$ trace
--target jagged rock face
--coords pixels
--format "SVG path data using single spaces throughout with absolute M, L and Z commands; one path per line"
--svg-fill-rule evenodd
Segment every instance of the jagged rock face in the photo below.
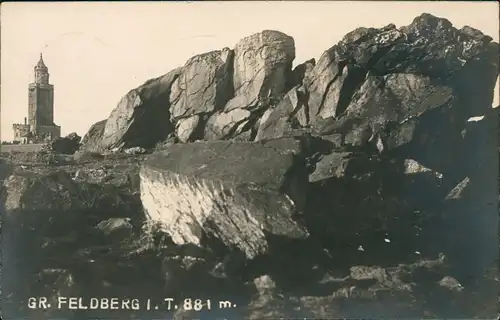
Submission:
M 239 140 L 252 140 L 256 133 L 256 123 L 266 109 L 271 105 L 277 103 L 290 88 L 291 70 L 292 64 L 295 57 L 295 47 L 293 38 L 278 31 L 266 30 L 260 33 L 252 35 L 241 40 L 236 46 L 234 50 L 233 81 L 234 96 L 225 106 L 223 111 L 216 113 L 208 120 L 205 132 L 205 140 L 214 140 L 235 138 Z
M 175 132 L 180 142 L 200 140 L 260 140 L 289 136 L 291 128 L 313 126 L 318 135 L 342 133 L 342 144 L 360 148 L 371 146 L 383 152 L 404 148 L 404 156 L 417 157 L 422 151 L 422 144 L 426 144 L 427 153 L 438 152 L 441 163 L 432 163 L 435 159 L 416 159 L 439 171 L 450 164 L 454 150 L 445 147 L 454 143 L 468 117 L 483 113 L 491 104 L 493 88 L 498 72 L 498 44 L 491 42 L 491 38 L 470 27 L 455 29 L 448 20 L 423 13 L 409 25 L 398 29 L 392 23 L 382 28 L 359 28 L 345 35 L 340 42 L 325 52 L 318 61 L 311 59 L 291 69 L 295 54 L 295 46 L 293 38 L 278 31 L 266 30 L 239 40 L 233 50 L 227 48 L 198 55 L 188 60 L 184 66 L 160 78 L 152 80 L 126 95 L 106 123 L 102 141 L 103 148 L 142 146 L 147 148 L 166 137 L 169 132 Z M 155 91 L 150 96 L 138 94 L 144 90 Z M 84 146 L 93 144 L 84 139 Z
M 225 48 L 220 51 L 214 51 L 193 57 L 186 62 L 179 76 L 173 83 L 170 98 L 171 109 L 170 110 L 172 123 L 176 123 L 181 119 L 185 120 L 177 124 L 176 131 L 177 135 L 182 142 L 188 141 L 195 132 L 199 119 L 199 115 L 210 115 L 224 107 L 227 101 L 233 96 L 232 79 L 233 58 L 234 54 L 232 50 Z M 203 137 L 203 131 L 200 132 L 196 138 Z
M 152 220 L 161 222 L 176 244 L 185 244 L 189 243 L 202 246 L 208 237 L 216 239 L 229 248 L 235 248 L 243 252 L 248 260 L 269 252 L 268 235 L 295 238 L 305 238 L 309 234 L 292 218 L 305 202 L 303 189 L 308 175 L 296 159 L 296 153 L 300 152 L 300 145 L 290 138 L 266 143 L 203 142 L 186 145 L 173 145 L 167 151 L 150 156 L 141 170 L 141 198 L 145 209 Z
M 292 135 L 296 128 L 299 128 L 301 123 L 306 122 L 306 118 L 304 100 L 304 92 L 297 87 L 296 87 L 289 91 L 277 106 L 270 106 L 264 113 L 260 119 L 257 133 L 254 141 L 275 139 Z
M 428 148 L 433 145 L 437 146 L 435 151 L 439 153 L 441 146 L 452 146 L 449 139 L 457 135 L 461 126 L 456 122 L 451 109 L 455 100 L 450 87 L 433 84 L 432 79 L 412 74 L 392 74 L 384 77 L 369 76 L 358 91 L 353 96 L 343 115 L 337 120 L 330 116 L 317 125 L 320 134 L 326 134 L 339 133 L 343 135 L 345 144 L 356 146 L 373 145 L 379 144 L 379 151 L 390 151 L 411 144 L 413 148 L 423 147 Z M 441 126 L 435 126 L 436 119 L 440 119 Z
M 303 80 L 309 95 L 308 105 L 309 121 L 320 135 L 336 133 L 343 135 L 343 144 L 359 147 L 370 145 L 382 152 L 391 152 L 398 149 L 398 153 L 415 159 L 436 171 L 443 172 L 452 166 L 460 133 L 468 117 L 491 107 L 491 94 L 498 72 L 498 57 L 493 53 L 498 51 L 498 44 L 490 43 L 491 38 L 471 28 L 459 30 L 453 28 L 450 22 L 424 13 L 415 19 L 411 25 L 397 29 L 393 24 L 380 29 L 368 28 L 359 28 L 346 35 L 340 42 L 324 53 L 312 70 Z M 481 97 L 477 104 L 470 99 L 471 95 Z
M 309 105 L 311 121 L 314 123 L 318 117 L 323 118 L 334 117 L 341 114 L 345 109 L 350 101 L 351 96 L 361 84 L 364 80 L 367 72 L 372 68 L 372 58 L 382 54 L 384 49 L 390 46 L 393 41 L 397 41 L 403 37 L 401 33 L 394 29 L 390 39 L 380 38 L 376 38 L 377 35 L 390 32 L 391 28 L 396 28 L 393 26 L 389 26 L 380 30 L 375 29 L 359 28 L 345 36 L 339 43 L 328 50 L 320 57 L 313 69 L 305 78 L 303 82 L 310 93 Z M 380 39 L 380 43 L 376 42 Z
M 464 67 L 469 60 L 480 59 L 491 50 L 488 43 L 492 39 L 483 35 L 473 36 L 453 28 L 449 21 L 424 14 L 414 20 L 412 24 L 398 30 L 393 24 L 380 29 L 368 28 L 359 28 L 346 35 L 339 43 L 324 53 L 308 77 L 304 80 L 311 94 L 310 104 L 311 118 L 319 117 L 323 118 L 339 116 L 344 113 L 356 92 L 362 94 L 366 92 L 368 88 L 363 88 L 363 83 L 368 83 L 367 76 L 374 76 L 383 77 L 391 74 L 395 77 L 404 77 L 396 74 L 415 74 L 415 77 L 432 78 L 436 84 L 447 85 L 460 69 Z M 411 92 L 399 90 L 402 94 L 413 100 Z M 485 83 L 491 82 L 494 78 L 484 79 Z
M 171 109 L 171 117 L 174 121 L 181 118 L 186 118 L 197 114 L 206 113 L 211 113 L 223 107 L 232 94 L 231 86 L 231 69 L 233 52 L 227 48 L 222 49 L 224 50 L 210 52 L 196 56 L 188 60 L 182 70 L 179 76 L 173 83 L 170 97 Z
M 412 117 L 418 117 L 423 113 L 434 108 L 444 105 L 452 99 L 452 88 L 435 83 L 430 78 L 413 74 L 397 73 L 399 74 L 392 74 L 382 77 L 369 75 L 361 86 L 359 91 L 355 94 L 345 111 L 345 115 L 355 115 L 361 118 L 369 119 L 378 124 L 389 121 L 400 123 Z
M 90 151 L 98 151 L 103 149 L 126 148 L 137 146 L 148 148 L 165 139 L 169 133 L 175 132 L 181 143 L 200 139 L 211 140 L 218 140 L 235 138 L 239 140 L 252 140 L 257 132 L 256 123 L 269 104 L 278 102 L 293 84 L 291 67 L 295 56 L 294 38 L 277 31 L 266 30 L 242 39 L 233 50 L 227 48 L 195 56 L 188 60 L 182 68 L 178 68 L 159 78 L 151 80 L 126 94 L 107 120 L 104 128 L 96 124 L 88 133 L 89 138 L 84 140 L 84 148 Z M 295 77 L 300 78 L 302 71 L 297 71 Z
M 107 120 L 103 131 L 101 144 L 104 149 L 112 149 L 117 147 L 124 148 L 128 148 L 138 146 L 149 148 L 153 147 L 156 143 L 167 137 L 173 130 L 169 120 L 169 97 L 172 84 L 180 74 L 181 69 L 175 69 L 161 77 L 155 79 L 151 79 L 141 86 L 132 90 L 122 98 Z
M 228 111 L 239 108 L 250 109 L 258 107 L 260 102 L 266 99 L 279 98 L 287 91 L 290 77 L 292 64 L 295 57 L 295 46 L 293 38 L 281 32 L 268 30 L 261 32 L 242 39 L 235 47 L 233 86 L 235 89 L 235 97 L 225 106 L 225 110 Z

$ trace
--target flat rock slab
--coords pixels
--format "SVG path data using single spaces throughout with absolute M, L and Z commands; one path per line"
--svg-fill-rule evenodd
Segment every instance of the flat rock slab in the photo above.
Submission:
M 262 142 L 245 142 L 215 141 L 173 145 L 165 151 L 153 154 L 147 158 L 141 169 L 141 200 L 149 218 L 160 223 L 176 244 L 185 244 L 190 243 L 202 246 L 207 238 L 218 239 L 228 250 L 240 250 L 248 260 L 269 252 L 270 247 L 267 235 L 272 235 L 298 239 L 308 237 L 308 232 L 292 218 L 304 206 L 308 176 L 300 155 L 301 149 L 299 142 L 292 139 L 279 139 Z

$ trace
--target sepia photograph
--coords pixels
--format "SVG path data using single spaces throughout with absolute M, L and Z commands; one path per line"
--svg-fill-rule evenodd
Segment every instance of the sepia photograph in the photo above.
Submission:
M 0 9 L 1 110 L 0 151 L 1 319 L 139 320 L 416 319 L 497 319 L 499 315 L 499 131 L 499 4 L 495 1 L 311 1 L 41 2 L 2 2 Z

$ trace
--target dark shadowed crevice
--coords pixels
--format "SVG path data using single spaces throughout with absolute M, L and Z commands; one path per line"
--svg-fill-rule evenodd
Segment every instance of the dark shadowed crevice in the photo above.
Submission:
M 204 139 L 206 125 L 212 113 L 201 113 L 203 114 L 198 114 L 199 120 L 197 125 L 194 129 L 189 138 L 188 141 L 189 142 L 200 140 Z
M 152 148 L 160 141 L 164 141 L 170 133 L 174 131 L 174 127 L 170 121 L 169 101 L 170 89 L 169 90 L 150 100 L 145 104 L 139 107 L 134 108 L 132 119 L 130 126 L 117 145 L 118 145 L 122 142 L 124 143 L 123 148 L 129 148 L 137 146 L 145 148 Z M 172 83 L 178 78 L 177 74 L 173 79 Z
M 348 65 L 348 61 L 343 60 L 336 62 L 337 64 L 337 68 L 338 72 L 337 73 L 331 81 L 329 81 L 327 85 L 321 98 L 321 101 L 318 108 L 316 114 L 313 116 L 317 117 L 320 113 L 324 107 L 324 104 L 330 90 L 330 89 L 335 82 L 339 79 L 345 66 Z M 330 62 L 335 64 L 335 61 Z
M 295 86 L 295 80 L 293 76 L 294 75 L 293 71 L 293 61 L 289 61 L 287 65 L 285 67 L 285 85 L 284 92 L 287 92 Z
M 359 67 L 355 65 L 349 65 L 348 74 L 342 86 L 338 103 L 334 116 L 337 117 L 341 116 L 347 109 L 350 103 L 353 96 L 359 89 L 363 84 L 367 73 L 366 69 Z
M 217 83 L 216 86 L 217 90 L 216 95 L 215 105 L 216 107 L 210 115 L 211 115 L 219 111 L 223 110 L 228 101 L 235 97 L 235 90 L 233 81 L 234 75 L 234 59 L 235 55 L 233 50 L 231 50 L 228 56 L 226 63 L 226 68 L 220 68 L 215 76 L 215 77 L 219 79 L 223 79 L 222 83 Z

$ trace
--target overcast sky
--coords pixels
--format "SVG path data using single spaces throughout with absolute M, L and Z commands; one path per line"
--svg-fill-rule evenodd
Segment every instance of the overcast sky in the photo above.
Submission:
M 148 79 L 159 76 L 183 64 L 193 55 L 226 47 L 232 48 L 240 38 L 267 29 L 279 30 L 294 37 L 296 46 L 295 65 L 311 58 L 318 58 L 327 49 L 336 43 L 348 32 L 358 27 L 381 27 L 393 22 L 397 26 L 407 25 L 417 16 L 424 12 L 447 18 L 458 28 L 467 25 L 477 28 L 498 42 L 498 5 L 493 2 L 339 2 L 335 1 L 313 2 L 251 2 L 141 3 L 137 2 L 39 3 L 2 3 L 1 11 L 1 140 L 12 140 L 12 123 L 21 123 L 27 115 L 28 101 L 28 84 L 33 81 L 33 68 L 42 53 L 50 74 L 50 81 L 55 87 L 55 122 L 62 127 L 63 136 L 73 131 L 83 135 L 94 122 L 107 118 L 122 96 Z M 498 104 L 498 81 L 497 88 L 495 105 Z

